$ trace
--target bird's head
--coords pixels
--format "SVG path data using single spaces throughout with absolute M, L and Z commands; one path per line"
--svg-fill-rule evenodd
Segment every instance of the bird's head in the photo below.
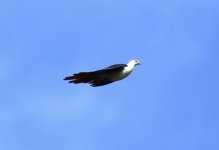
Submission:
M 132 60 L 128 63 L 131 63 L 135 65 L 133 66 L 140 65 L 140 61 L 138 60 Z

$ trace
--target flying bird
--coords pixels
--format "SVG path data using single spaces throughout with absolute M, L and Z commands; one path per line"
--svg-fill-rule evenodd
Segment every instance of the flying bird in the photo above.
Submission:
M 64 80 L 69 80 L 69 83 L 79 84 L 80 83 L 87 83 L 94 87 L 106 85 L 123 79 L 127 77 L 133 70 L 135 66 L 140 65 L 140 62 L 137 60 L 132 60 L 127 64 L 116 64 L 100 70 L 89 72 L 80 72 L 71 76 L 65 77 Z

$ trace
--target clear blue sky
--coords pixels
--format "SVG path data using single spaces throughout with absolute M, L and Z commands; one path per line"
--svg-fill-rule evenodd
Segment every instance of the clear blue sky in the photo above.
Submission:
M 219 144 L 219 19 L 219 0 L 179 0 L 175 1 L 151 0 L 63 0 L 56 1 L 51 0 L 0 0 L 0 91 L 0 150 L 7 150 L 219 150 Z M 103 68 L 116 63 L 126 63 L 131 59 L 139 59 L 142 65 L 135 68 L 134 72 L 123 81 L 99 88 L 93 88 L 87 85 L 78 85 L 68 84 L 62 80 L 64 77 L 80 71 L 90 71 Z

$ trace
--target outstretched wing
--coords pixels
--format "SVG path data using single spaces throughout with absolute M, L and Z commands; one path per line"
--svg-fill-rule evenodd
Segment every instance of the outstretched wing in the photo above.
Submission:
M 123 70 L 127 65 L 125 64 L 117 64 L 108 67 L 101 70 L 99 70 L 91 72 L 81 72 L 68 77 L 65 77 L 64 80 L 70 80 L 69 83 L 79 84 L 80 83 L 88 83 L 92 86 L 97 87 L 95 86 L 100 86 L 112 83 L 113 82 L 115 81 L 111 80 L 111 77 L 115 75 L 119 72 Z

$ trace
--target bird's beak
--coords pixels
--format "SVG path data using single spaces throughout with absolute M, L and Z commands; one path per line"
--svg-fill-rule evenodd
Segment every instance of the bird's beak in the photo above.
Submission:
M 138 60 L 138 65 L 142 65 L 141 64 Z

